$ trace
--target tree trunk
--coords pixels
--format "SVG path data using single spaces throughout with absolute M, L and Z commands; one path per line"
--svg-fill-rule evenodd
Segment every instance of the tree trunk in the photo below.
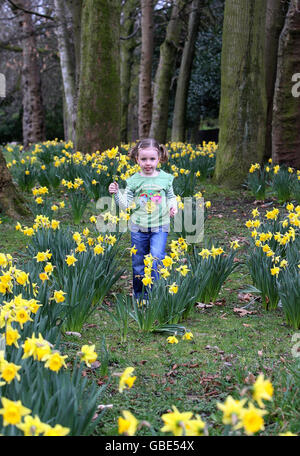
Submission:
M 139 88 L 139 81 L 140 59 L 140 53 L 138 52 L 138 48 L 136 48 L 133 54 L 131 70 L 131 76 L 129 96 L 128 115 L 128 128 L 127 137 L 129 142 L 134 142 L 139 139 L 138 118 L 138 110 Z
M 261 162 L 264 156 L 266 132 L 266 120 L 267 110 L 265 80 L 265 64 L 264 60 L 266 0 L 244 0 L 242 9 L 239 0 L 226 0 L 225 5 L 221 66 L 221 97 L 219 123 L 220 127 L 219 146 L 217 157 L 215 174 L 214 178 L 216 182 L 238 188 L 244 181 L 248 173 L 250 164 L 254 162 Z
M 292 88 L 293 84 L 292 79 L 292 75 L 300 73 L 300 4 L 299 0 L 291 0 L 285 20 L 285 24 L 279 39 L 279 43 L 277 73 L 274 95 L 273 112 L 272 137 L 272 156 L 274 163 L 283 164 L 300 169 L 300 104 L 299 97 L 293 96 Z
M 82 7 L 82 0 L 67 0 L 66 3 L 71 14 L 72 18 L 72 31 L 75 54 L 75 69 L 76 93 L 79 89 L 80 69 L 80 64 L 81 42 L 81 29 Z
M 153 0 L 141 0 L 142 14 L 141 26 L 142 32 L 141 59 L 140 65 L 139 88 L 139 107 L 138 111 L 139 127 L 139 139 L 148 138 L 150 129 L 152 113 L 152 89 L 151 85 L 152 79 L 152 68 L 153 46 Z
M 177 83 L 172 129 L 172 141 L 180 141 L 184 142 L 185 138 L 185 126 L 186 106 L 188 89 L 190 78 L 195 46 L 200 19 L 201 0 L 193 0 L 190 9 L 188 28 L 188 32 L 184 47 Z
M 65 98 L 65 115 L 64 117 L 66 121 L 65 129 L 66 135 L 65 139 L 66 141 L 70 140 L 75 142 L 75 127 L 76 123 L 75 100 L 76 95 L 75 76 L 75 70 L 74 53 L 71 48 L 72 44 L 70 40 L 66 22 L 65 1 L 63 0 L 54 0 L 57 25 L 56 31 L 58 47 L 60 58 L 60 64 L 62 76 L 64 96 Z
M 153 99 L 152 118 L 151 126 L 149 135 L 161 143 L 165 143 L 167 136 L 168 119 L 169 97 L 169 92 L 172 78 L 174 71 L 175 61 L 178 47 L 181 28 L 181 22 L 179 12 L 182 8 L 185 2 L 184 0 L 174 0 L 171 17 L 167 27 L 166 38 L 160 48 L 160 58 L 155 78 Z
M 121 40 L 121 66 L 120 70 L 121 80 L 121 141 L 127 143 L 128 139 L 128 111 L 130 87 L 133 53 L 134 50 L 137 45 L 135 36 L 131 38 Z M 138 4 L 137 0 L 127 0 L 123 9 L 123 19 L 121 27 L 123 37 L 125 38 L 130 36 L 134 31 L 136 20 L 135 20 L 137 4 Z
M 267 0 L 266 25 L 266 44 L 265 51 L 266 73 L 266 83 L 267 105 L 266 145 L 265 146 L 264 162 L 265 161 L 272 156 L 272 126 L 273 106 L 274 90 L 276 78 L 277 62 L 279 37 L 283 27 L 286 13 L 288 6 L 289 0 Z
M 42 95 L 40 70 L 39 66 L 36 39 L 34 32 L 34 28 L 31 14 L 22 12 L 20 22 L 23 34 L 27 36 L 22 41 L 23 56 L 22 71 L 22 93 L 23 115 L 23 143 L 25 150 L 32 143 L 37 143 L 45 140 L 45 132 L 44 115 Z M 24 8 L 30 10 L 30 0 L 23 0 L 22 2 L 18 1 L 18 4 Z
M 104 150 L 120 143 L 120 128 L 121 124 L 120 107 L 120 14 L 119 7 L 120 3 L 116 0 L 86 0 L 83 5 L 82 16 L 82 36 L 80 82 L 77 115 L 76 138 L 76 149 L 84 153 L 92 153 L 98 150 Z
M 21 194 L 19 194 L 12 181 L 12 179 L 7 167 L 6 162 L 1 150 L 0 151 L 0 212 L 4 212 L 8 216 L 13 219 L 16 219 L 20 216 L 28 216 L 30 213 Z

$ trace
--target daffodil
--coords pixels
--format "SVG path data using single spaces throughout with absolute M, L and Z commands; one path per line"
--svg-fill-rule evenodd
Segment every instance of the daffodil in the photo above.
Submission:
M 75 266 L 74 265 L 78 260 L 72 255 L 67 255 L 65 260 L 68 266 L 73 266 L 71 265 Z
M 186 422 L 185 429 L 186 429 L 185 434 L 187 436 L 202 436 L 206 425 L 199 415 L 196 415 L 196 417 Z
M 280 433 L 279 436 L 298 436 L 298 434 L 295 434 L 290 431 L 288 431 L 284 433 Z
M 61 303 L 65 301 L 65 299 L 64 295 L 66 294 L 65 292 L 61 290 L 57 291 L 55 289 L 54 293 L 54 297 L 53 298 L 57 303 Z
M 27 415 L 31 413 L 31 410 L 23 406 L 20 400 L 16 401 L 12 401 L 4 397 L 1 398 L 3 408 L 1 410 L 0 408 L 0 413 L 3 417 L 3 425 L 6 426 L 10 424 L 15 425 L 19 424 L 21 421 L 23 416 Z
M 162 415 L 162 419 L 164 423 L 164 425 L 161 429 L 162 432 L 172 432 L 176 436 L 181 436 L 185 434 L 188 423 L 191 419 L 193 414 L 192 412 L 179 412 L 175 406 L 172 406 L 173 411 Z
M 61 354 L 57 352 L 53 352 L 44 356 L 42 360 L 45 361 L 45 367 L 55 372 L 58 372 L 62 366 L 67 367 L 65 363 L 65 358 L 69 357 L 66 354 L 65 356 L 59 355 Z
M 123 417 L 118 417 L 118 433 L 120 434 L 124 434 L 128 436 L 132 436 L 135 435 L 137 429 L 138 423 L 138 421 L 130 411 L 124 410 L 122 411 Z
M 253 385 L 253 399 L 258 403 L 259 407 L 264 408 L 265 406 L 263 402 L 262 401 L 263 399 L 268 401 L 272 400 L 273 391 L 273 387 L 271 381 L 267 379 L 265 380 L 263 374 L 260 374 Z
M 69 434 L 70 430 L 69 428 L 61 426 L 60 424 L 57 424 L 53 427 L 52 427 L 48 425 L 45 426 L 45 429 L 43 435 L 46 436 L 67 436 L 65 435 Z
M 97 354 L 95 351 L 95 345 L 90 345 L 92 346 L 87 345 L 83 345 L 79 353 L 80 355 L 80 361 L 84 361 L 88 367 L 91 367 L 91 363 L 93 363 L 95 362 L 97 358 Z
M 222 420 L 223 424 L 235 424 L 238 417 L 239 418 L 240 417 L 243 410 L 244 404 L 246 403 L 247 399 L 237 400 L 233 399 L 232 396 L 229 395 L 226 399 L 224 403 L 217 402 L 217 408 L 221 410 L 223 412 L 223 416 Z
M 131 256 L 136 254 L 138 250 L 137 249 L 134 244 L 133 246 L 130 250 L 130 254 Z
M 6 343 L 8 346 L 15 345 L 16 348 L 19 348 L 18 342 L 17 342 L 20 337 L 20 335 L 16 328 L 8 327 L 6 331 L 5 338 L 6 336 Z
M 247 435 L 252 435 L 261 430 L 264 430 L 264 423 L 263 416 L 268 413 L 268 412 L 255 407 L 251 402 L 246 410 L 246 407 L 242 411 L 239 423 L 234 427 L 235 431 L 237 429 L 244 428 Z
M 174 281 L 169 287 L 169 293 L 172 294 L 177 294 L 178 290 L 178 286 Z
M 44 433 L 47 425 L 41 422 L 41 421 L 37 415 L 35 415 L 35 417 L 28 415 L 24 417 L 24 422 L 22 422 L 16 425 L 16 427 L 22 431 L 25 437 L 26 436 L 38 436 Z
M 104 252 L 104 248 L 101 244 L 97 244 L 96 246 L 95 244 L 94 250 L 94 254 L 96 255 L 103 254 Z
M 4 360 L 4 362 L 1 366 L 0 373 L 1 377 L 5 380 L 6 383 L 10 384 L 12 380 L 16 378 L 19 382 L 21 378 L 19 374 L 18 375 L 18 370 L 20 370 L 22 366 L 19 366 L 13 363 L 10 363 Z
M 193 339 L 193 335 L 192 332 L 185 332 L 185 333 L 182 338 L 184 340 L 191 340 Z
M 176 336 L 169 336 L 167 339 L 168 343 L 175 344 L 173 343 L 177 344 L 178 342 L 178 338 L 177 340 Z
M 119 392 L 122 393 L 126 387 L 131 388 L 133 385 L 136 379 L 136 376 L 132 376 L 131 374 L 133 373 L 134 369 L 133 367 L 127 367 L 120 377 L 119 386 Z

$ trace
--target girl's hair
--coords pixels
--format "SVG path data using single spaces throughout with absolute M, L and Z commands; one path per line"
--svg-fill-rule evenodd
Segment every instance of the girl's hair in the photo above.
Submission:
M 163 163 L 168 161 L 169 155 L 167 150 L 165 146 L 158 143 L 155 139 L 147 138 L 139 141 L 138 142 L 129 152 L 129 157 L 136 162 L 138 157 L 139 150 L 141 149 L 154 148 L 157 150 L 159 159 L 160 162 Z

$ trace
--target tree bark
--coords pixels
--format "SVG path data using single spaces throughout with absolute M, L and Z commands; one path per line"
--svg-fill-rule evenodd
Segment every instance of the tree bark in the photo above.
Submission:
M 136 48 L 133 53 L 131 69 L 131 75 L 129 96 L 128 115 L 128 126 L 127 137 L 129 142 L 134 142 L 139 139 L 138 116 L 138 111 L 139 89 L 139 81 L 140 59 L 140 53 L 138 48 Z
M 58 47 L 60 58 L 60 64 L 62 76 L 64 96 L 65 98 L 65 133 L 66 135 L 65 140 L 75 142 L 75 129 L 76 123 L 75 100 L 76 96 L 75 73 L 74 51 L 72 53 L 72 44 L 70 41 L 69 34 L 66 23 L 65 0 L 54 0 L 57 25 L 56 32 Z
M 200 19 L 200 11 L 202 0 L 193 0 L 190 9 L 188 28 L 188 32 L 183 51 L 177 84 L 174 109 L 171 140 L 176 142 L 179 141 L 185 142 L 185 124 L 186 106 L 188 89 L 190 78 L 195 46 Z
M 80 64 L 81 42 L 81 29 L 82 7 L 82 0 L 67 0 L 66 3 L 71 14 L 72 18 L 72 31 L 75 54 L 75 69 L 76 93 L 79 89 L 80 69 Z
M 246 178 L 251 163 L 262 161 L 265 148 L 267 107 L 266 98 L 264 53 L 265 47 L 265 32 L 266 0 L 244 0 L 242 9 L 239 0 L 226 0 L 225 5 L 221 65 L 221 97 L 219 123 L 220 127 L 219 144 L 214 178 L 217 183 L 239 188 Z
M 36 39 L 34 33 L 34 28 L 31 14 L 22 12 L 20 22 L 25 37 L 22 42 L 23 55 L 22 72 L 22 93 L 23 115 L 23 141 L 24 149 L 27 149 L 30 143 L 37 143 L 45 140 L 45 133 L 44 114 L 40 71 L 38 59 Z M 23 8 L 30 9 L 30 0 L 19 1 L 18 4 Z
M 4 212 L 8 216 L 13 219 L 16 219 L 20 216 L 28 216 L 30 213 L 21 194 L 17 190 L 12 181 L 11 176 L 6 165 L 6 162 L 1 150 L 0 151 L 0 212 Z
M 141 0 L 142 15 L 141 24 L 142 35 L 141 56 L 140 68 L 139 85 L 139 107 L 138 111 L 139 125 L 139 139 L 148 138 L 150 129 L 152 113 L 152 86 L 151 88 L 152 77 L 153 39 L 153 0 Z
M 121 40 L 121 45 L 120 49 L 121 53 L 121 66 L 120 70 L 121 80 L 121 140 L 126 143 L 128 140 L 128 111 L 129 101 L 130 85 L 132 65 L 133 55 L 134 50 L 137 45 L 137 41 L 135 37 L 131 37 L 133 38 Z M 136 9 L 138 5 L 137 0 L 127 0 L 123 9 L 123 18 L 121 28 L 123 37 L 128 37 L 133 33 L 136 22 Z
M 152 118 L 149 136 L 155 139 L 161 143 L 165 143 L 167 136 L 168 119 L 169 97 L 169 92 L 174 69 L 176 56 L 180 38 L 181 24 L 179 13 L 185 3 L 185 0 L 174 0 L 171 17 L 167 27 L 166 38 L 160 48 L 160 57 L 158 66 L 155 77 L 153 99 Z
M 273 106 L 274 90 L 276 78 L 277 64 L 279 37 L 283 27 L 288 6 L 289 0 L 267 0 L 266 25 L 266 42 L 265 51 L 266 73 L 266 84 L 267 106 L 266 144 L 265 146 L 264 161 L 265 161 L 272 156 L 272 126 Z
M 272 157 L 274 163 L 283 164 L 296 168 L 300 168 L 300 98 L 293 96 L 292 89 L 293 84 L 292 77 L 295 74 L 300 73 L 300 4 L 299 0 L 291 0 L 289 6 L 285 21 L 284 27 L 280 36 L 279 43 L 277 71 L 277 75 L 274 94 L 273 111 L 272 136 Z
M 80 81 L 77 116 L 76 137 L 76 149 L 84 153 L 92 153 L 98 150 L 104 150 L 120 143 L 120 128 L 121 124 L 120 105 L 120 12 L 119 7 L 120 3 L 116 0 L 86 0 L 83 5 L 82 16 L 82 36 Z

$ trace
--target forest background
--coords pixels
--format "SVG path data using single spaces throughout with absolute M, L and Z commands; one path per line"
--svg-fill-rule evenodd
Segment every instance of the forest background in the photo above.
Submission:
M 6 97 L 0 100 L 0 144 L 15 141 L 23 142 L 25 151 L 30 144 L 56 138 L 72 141 L 75 149 L 85 153 L 95 152 L 150 136 L 162 143 L 179 141 L 197 144 L 211 140 L 219 142 L 214 181 L 238 188 L 244 181 L 252 162 L 264 163 L 271 157 L 274 163 L 283 164 L 298 169 L 300 160 L 299 97 L 300 61 L 299 57 L 300 25 L 299 0 L 155 0 L 88 0 L 84 2 L 80 0 L 1 0 L 0 51 L 0 72 L 6 79 Z

